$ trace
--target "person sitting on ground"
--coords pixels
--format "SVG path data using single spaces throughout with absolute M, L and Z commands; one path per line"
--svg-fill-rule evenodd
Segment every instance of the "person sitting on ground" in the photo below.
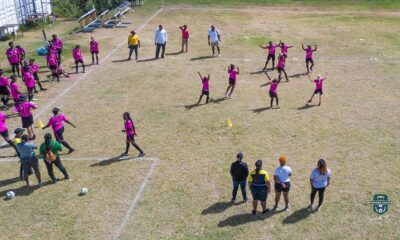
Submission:
M 243 203 L 247 201 L 246 186 L 246 182 L 249 172 L 248 167 L 246 163 L 242 161 L 243 157 L 243 153 L 238 153 L 237 156 L 237 160 L 231 164 L 230 173 L 232 177 L 233 187 L 232 195 L 232 199 L 231 202 L 234 203 L 236 199 L 237 192 L 240 184 L 243 199 Z
M 252 215 L 256 215 L 257 209 L 258 201 L 261 201 L 262 210 L 262 214 L 264 214 L 270 210 L 266 207 L 266 205 L 267 197 L 271 190 L 270 182 L 268 173 L 264 170 L 262 170 L 262 160 L 257 160 L 255 164 L 256 168 L 256 169 L 251 172 L 250 173 L 248 177 L 248 182 L 253 198 L 253 206 Z
M 23 168 L 24 177 L 26 182 L 26 186 L 30 186 L 29 179 L 29 172 L 32 167 L 34 171 L 38 182 L 38 186 L 41 186 L 42 182 L 41 180 L 41 176 L 38 163 L 38 160 L 36 156 L 34 151 L 37 147 L 34 143 L 30 143 L 29 140 L 29 136 L 25 134 L 21 137 L 21 142 L 17 144 L 17 150 L 19 154 Z

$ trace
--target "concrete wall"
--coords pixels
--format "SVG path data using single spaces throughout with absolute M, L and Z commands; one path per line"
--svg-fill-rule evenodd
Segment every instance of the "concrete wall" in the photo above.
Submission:
M 13 0 L 0 0 L 0 26 L 2 26 L 6 24 L 14 24 L 18 23 L 15 5 L 15 1 Z M 5 34 L 13 32 L 12 28 L 8 28 L 10 29 L 0 29 L 0 36 L 4 36 Z M 16 29 L 18 28 L 17 26 Z

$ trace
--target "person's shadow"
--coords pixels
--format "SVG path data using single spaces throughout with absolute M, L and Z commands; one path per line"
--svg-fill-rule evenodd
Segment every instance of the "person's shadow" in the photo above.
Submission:
M 181 51 L 177 51 L 179 52 L 167 53 L 164 55 L 170 56 L 179 55 L 184 53 Z
M 128 156 L 122 157 L 123 156 L 119 156 L 104 160 L 103 160 L 97 163 L 90 165 L 90 167 L 107 166 L 111 164 L 119 162 L 136 158 L 137 157 L 132 156 Z
M 137 63 L 146 62 L 158 60 L 159 58 L 152 57 L 154 58 L 149 58 L 145 59 L 137 60 Z
M 294 212 L 283 220 L 283 224 L 294 224 L 302 220 L 303 220 L 308 217 L 312 214 L 314 213 L 314 212 L 310 210 L 306 207 L 304 208 L 303 208 Z
M 230 207 L 234 205 L 233 203 L 229 202 L 218 202 L 216 203 L 215 203 L 209 207 L 203 210 L 201 214 L 203 215 L 212 214 L 222 213 L 223 212 Z
M 210 103 L 211 102 L 215 104 L 218 104 L 226 100 L 228 100 L 228 98 L 224 97 L 220 97 L 222 98 L 214 99 L 210 99 Z
M 2 180 L 0 180 L 0 187 L 3 187 L 14 183 L 20 181 L 20 178 L 19 177 L 15 177 L 15 178 L 6 179 Z
M 259 114 L 267 110 L 271 109 L 271 107 L 263 107 L 261 108 L 254 109 L 250 110 L 253 111 L 255 113 Z
M 195 61 L 199 60 L 208 59 L 215 58 L 215 56 L 209 55 L 205 56 L 202 56 L 189 59 L 192 61 Z
M 232 216 L 229 217 L 224 220 L 223 220 L 218 223 L 218 227 L 225 227 L 229 226 L 233 227 L 245 224 L 250 222 L 261 221 L 266 219 L 273 215 L 274 214 L 270 211 L 265 214 L 262 214 L 258 213 L 257 215 L 253 215 L 250 213 L 245 213 Z
M 47 181 L 49 182 L 44 182 L 43 181 L 42 186 L 33 185 L 29 186 L 30 187 L 24 185 L 16 189 L 10 189 L 0 192 L 0 196 L 5 196 L 8 191 L 14 191 L 16 196 L 28 196 L 34 192 L 36 190 L 47 185 L 52 184 L 51 181 Z M 36 180 L 34 176 L 33 177 L 31 176 L 30 178 L 31 182 Z M 4 200 L 8 200 L 10 199 L 4 198 Z M 25 184 L 24 182 L 23 184 Z
M 303 106 L 296 109 L 299 110 L 304 110 L 309 109 L 315 107 L 319 106 L 318 105 L 314 105 L 306 104 Z
M 302 76 L 305 76 L 309 73 L 305 72 L 305 73 L 294 74 L 287 77 L 292 78 L 298 78 Z
M 124 59 L 116 60 L 111 61 L 114 63 L 126 62 L 130 61 L 132 61 L 127 58 Z

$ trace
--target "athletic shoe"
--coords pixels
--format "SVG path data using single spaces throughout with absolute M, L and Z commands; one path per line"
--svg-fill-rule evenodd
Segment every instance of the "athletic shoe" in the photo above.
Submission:
M 290 211 L 290 207 L 288 206 L 284 208 L 284 211 Z
M 274 206 L 272 210 L 272 211 L 277 212 L 278 211 L 278 207 L 276 206 Z
M 313 205 L 311 204 L 309 204 L 308 209 L 312 210 L 313 209 Z
M 261 214 L 264 214 L 268 212 L 269 212 L 269 208 L 267 208 L 261 212 L 263 213 Z
M 320 211 L 321 207 L 322 206 L 316 206 L 318 207 L 314 210 L 317 212 Z
M 76 150 L 71 148 L 68 152 L 67 154 L 70 154 L 74 152 Z
M 40 187 L 44 184 L 41 182 L 40 182 L 36 185 L 39 187 Z
M 143 152 L 139 154 L 138 157 L 142 157 L 145 156 L 145 153 Z
M 127 153 L 123 153 L 119 156 L 124 157 L 130 155 Z
M 64 177 L 65 180 L 69 180 L 70 176 L 69 178 L 69 175 L 68 175 Z
M 252 215 L 256 215 L 256 211 L 254 209 L 252 212 Z
M 231 199 L 231 202 L 232 204 L 235 203 L 235 199 Z

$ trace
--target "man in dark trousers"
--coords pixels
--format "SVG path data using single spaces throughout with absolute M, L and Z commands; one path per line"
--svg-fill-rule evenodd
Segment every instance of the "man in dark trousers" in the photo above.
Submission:
M 237 159 L 236 161 L 232 163 L 230 171 L 232 177 L 233 185 L 232 198 L 231 202 L 234 203 L 236 199 L 237 192 L 240 184 L 244 203 L 245 202 L 247 201 L 246 188 L 246 183 L 249 172 L 248 167 L 246 163 L 242 161 L 243 157 L 243 155 L 241 152 L 237 154 Z

